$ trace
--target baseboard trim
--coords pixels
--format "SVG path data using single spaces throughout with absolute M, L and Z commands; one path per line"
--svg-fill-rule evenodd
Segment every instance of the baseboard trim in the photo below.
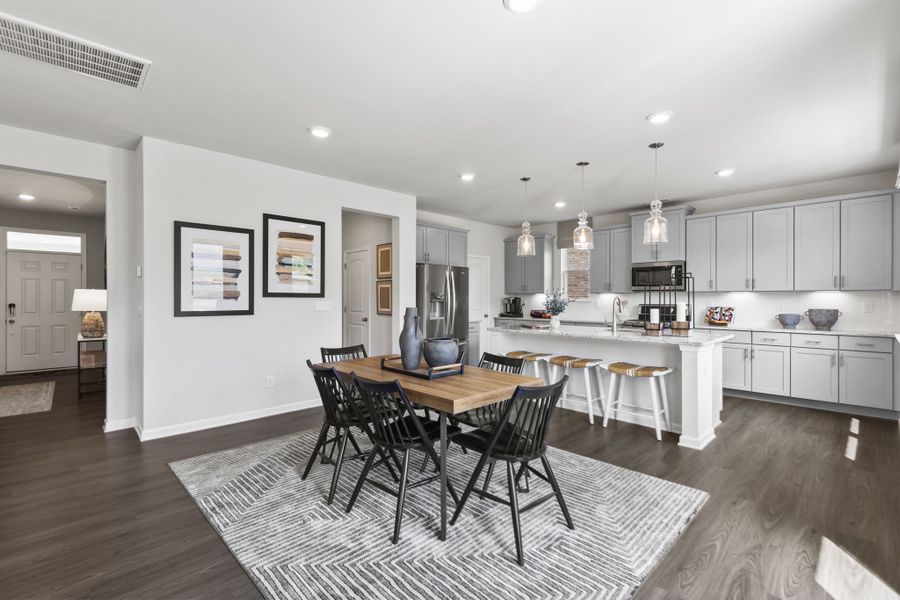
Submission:
M 724 396 L 794 406 L 850 415 L 877 418 L 895 421 L 900 419 L 900 411 L 867 407 L 861 406 L 809 400 L 786 396 L 778 396 L 740 390 L 723 389 Z
M 704 436 L 699 438 L 695 437 L 690 437 L 682 434 L 679 439 L 678 446 L 696 450 L 702 450 L 716 438 L 715 431 L 711 430 Z
M 105 420 L 103 429 L 105 433 L 127 429 L 136 428 L 136 420 L 133 418 L 126 418 L 128 419 L 111 420 Z
M 316 407 L 322 403 L 318 397 L 309 400 L 290 403 L 249 411 L 194 421 L 168 426 L 141 430 L 136 428 L 142 442 L 228 425 Z
M 655 423 L 652 415 L 647 415 L 643 416 L 620 413 L 618 420 L 624 422 L 650 428 L 655 430 Z M 586 414 L 588 413 L 586 400 L 569 398 L 565 401 L 561 400 L 559 406 L 564 409 Z M 594 416 L 595 424 L 602 424 L 603 417 L 601 409 L 595 404 Z M 681 434 L 681 426 L 677 423 L 672 423 L 671 433 Z

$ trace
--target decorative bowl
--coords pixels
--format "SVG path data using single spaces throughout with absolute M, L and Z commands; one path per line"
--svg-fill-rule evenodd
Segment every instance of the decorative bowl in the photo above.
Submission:
M 543 310 L 532 310 L 529 315 L 533 318 L 545 319 L 549 319 L 551 315 Z
M 803 320 L 804 316 L 800 314 L 792 313 L 782 313 L 775 315 L 775 319 L 786 329 L 795 329 L 798 324 Z
M 810 308 L 804 313 L 809 319 L 814 326 L 816 330 L 820 330 L 829 331 L 843 313 L 837 309 L 814 309 Z
M 440 338 L 429 338 L 424 340 L 423 351 L 424 358 L 427 364 L 431 367 L 436 367 L 456 363 L 459 355 L 459 344 L 457 339 L 448 337 L 442 337 Z

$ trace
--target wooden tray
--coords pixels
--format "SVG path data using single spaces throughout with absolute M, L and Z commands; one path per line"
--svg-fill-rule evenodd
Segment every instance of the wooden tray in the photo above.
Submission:
M 389 356 L 381 358 L 381 369 L 415 377 L 431 380 L 454 375 L 460 375 L 464 373 L 464 364 L 458 363 L 436 367 L 428 367 L 426 363 L 421 362 L 419 369 L 409 370 L 403 368 L 400 358 L 395 356 Z

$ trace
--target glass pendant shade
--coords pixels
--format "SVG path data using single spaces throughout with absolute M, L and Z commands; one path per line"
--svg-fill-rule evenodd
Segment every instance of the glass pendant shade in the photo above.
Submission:
M 574 231 L 573 238 L 573 245 L 575 249 L 586 250 L 591 250 L 594 248 L 593 239 L 593 230 L 587 223 L 587 212 L 581 211 L 578 216 L 578 224 Z
M 533 235 L 531 233 L 530 224 L 527 220 L 522 223 L 522 231 L 517 240 L 517 256 L 535 256 L 535 243 Z
M 661 211 L 662 203 L 658 200 L 654 200 L 651 204 L 650 217 L 644 221 L 643 236 L 643 244 L 647 245 L 663 243 L 668 243 L 668 226 L 667 219 L 663 216 Z

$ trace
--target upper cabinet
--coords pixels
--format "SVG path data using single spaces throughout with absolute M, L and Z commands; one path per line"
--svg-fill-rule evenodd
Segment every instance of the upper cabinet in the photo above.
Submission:
M 753 258 L 752 248 L 753 232 L 753 216 L 751 212 L 734 214 L 720 215 L 716 217 L 716 234 L 715 238 L 716 250 L 716 291 L 748 291 L 752 290 Z M 692 268 L 689 262 L 686 268 Z
M 505 240 L 504 258 L 505 293 L 510 295 L 543 293 L 552 287 L 553 261 L 553 235 L 535 236 L 535 255 L 522 257 L 517 255 L 517 248 L 516 239 Z
M 894 266 L 893 289 L 900 292 L 900 192 L 893 193 L 894 201 L 894 228 L 893 232 L 894 244 Z
M 591 251 L 590 260 L 590 293 L 605 293 L 611 290 L 610 268 L 611 248 L 611 233 L 609 229 L 603 230 L 595 230 L 593 236 L 593 241 L 594 247 Z
M 891 195 L 882 195 L 841 201 L 841 278 L 840 285 L 842 290 L 888 290 L 892 288 L 892 249 L 893 241 L 892 236 L 893 220 Z
M 794 289 L 798 291 L 823 291 L 840 289 L 840 259 L 841 255 L 840 244 L 841 234 L 840 219 L 841 207 L 840 202 L 827 202 L 823 203 L 797 206 L 794 210 Z
M 794 289 L 794 207 L 786 207 L 753 212 L 753 274 L 750 287 L 757 291 L 789 291 Z
M 681 207 L 663 209 L 663 214 L 668 223 L 668 244 L 643 245 L 643 226 L 649 214 L 645 211 L 631 214 L 631 259 L 633 263 L 676 261 L 685 260 L 685 218 L 693 212 L 692 207 Z
M 694 277 L 694 286 L 696 292 L 710 292 L 716 290 L 716 217 L 702 217 L 686 221 L 686 259 L 687 269 Z
M 590 267 L 590 293 L 631 293 L 631 227 L 615 227 L 594 230 L 594 248 L 591 252 Z
M 467 266 L 467 231 L 419 223 L 416 227 L 416 262 L 420 263 L 439 264 L 454 266 Z

